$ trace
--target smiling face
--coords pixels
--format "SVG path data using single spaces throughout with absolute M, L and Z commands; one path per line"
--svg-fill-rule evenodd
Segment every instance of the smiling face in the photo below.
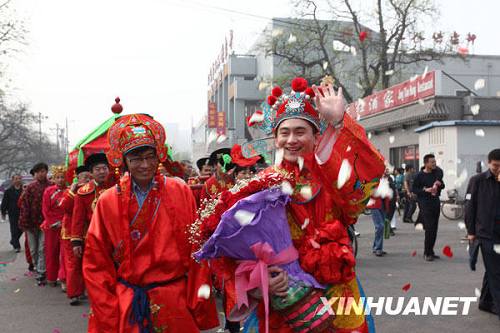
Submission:
M 275 145 L 278 149 L 283 148 L 284 151 L 283 158 L 288 161 L 293 163 L 297 161 L 298 157 L 313 152 L 315 147 L 316 141 L 318 139 L 319 133 L 315 133 L 311 124 L 305 120 L 296 118 L 292 118 L 283 121 L 279 126 L 276 133 L 275 141 Z
M 156 154 L 156 150 L 148 147 L 149 148 L 135 150 L 129 153 L 125 156 L 125 160 L 129 171 L 134 180 L 139 183 L 147 183 L 151 181 L 154 177 L 158 167 L 159 161 Z
M 65 175 L 60 173 L 57 173 L 53 178 L 54 183 L 59 187 L 61 187 L 61 188 L 65 186 Z

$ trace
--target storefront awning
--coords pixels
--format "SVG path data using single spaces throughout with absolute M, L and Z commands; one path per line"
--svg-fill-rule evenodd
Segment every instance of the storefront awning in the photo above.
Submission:
M 434 99 L 423 102 L 423 104 L 418 103 L 366 117 L 360 120 L 361 125 L 365 128 L 367 132 L 372 131 L 382 131 L 387 129 L 406 125 L 410 125 L 425 121 L 444 120 L 448 118 L 449 112 L 445 104 L 441 103 L 436 103 Z

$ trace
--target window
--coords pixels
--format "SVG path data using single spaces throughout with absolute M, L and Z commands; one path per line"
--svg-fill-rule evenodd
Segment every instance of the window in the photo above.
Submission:
M 418 171 L 419 165 L 419 145 L 410 145 L 408 146 L 404 146 L 400 147 L 390 148 L 390 158 L 389 160 L 391 164 L 396 167 L 402 167 L 403 164 L 408 165 L 413 165 Z

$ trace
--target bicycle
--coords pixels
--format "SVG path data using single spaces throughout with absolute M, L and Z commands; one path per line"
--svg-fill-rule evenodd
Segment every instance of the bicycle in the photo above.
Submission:
M 465 199 L 461 198 L 457 190 L 453 189 L 447 191 L 448 195 L 448 200 L 441 200 L 441 212 L 444 217 L 450 220 L 457 220 L 461 219 L 464 215 L 465 207 Z

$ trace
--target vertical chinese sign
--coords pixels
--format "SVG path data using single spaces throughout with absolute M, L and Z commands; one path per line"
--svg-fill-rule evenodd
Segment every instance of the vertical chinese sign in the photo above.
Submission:
M 211 102 L 209 102 L 208 105 L 208 128 L 217 128 L 217 108 L 215 103 Z
M 218 135 L 225 135 L 226 131 L 226 116 L 224 112 L 217 112 L 217 127 L 216 125 Z

